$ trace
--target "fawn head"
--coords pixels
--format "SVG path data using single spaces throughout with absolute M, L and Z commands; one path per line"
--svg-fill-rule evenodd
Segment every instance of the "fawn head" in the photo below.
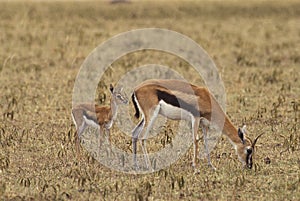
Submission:
M 123 92 L 121 91 L 123 91 L 123 87 L 118 90 L 114 88 L 112 84 L 110 84 L 110 93 L 111 91 L 112 98 L 116 103 L 117 105 L 122 104 L 128 104 L 128 99 L 127 95 Z

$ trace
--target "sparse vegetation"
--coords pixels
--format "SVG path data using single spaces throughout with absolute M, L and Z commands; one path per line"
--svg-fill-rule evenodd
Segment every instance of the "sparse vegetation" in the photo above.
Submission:
M 121 4 L 112 4 L 105 2 L 0 2 L 0 177 L 0 200 L 177 200 L 181 199 L 192 200 L 300 200 L 300 128 L 300 45 L 300 4 L 296 1 L 287 1 L 252 1 L 248 2 L 230 1 L 223 2 L 219 1 L 158 1 L 154 3 L 146 1 Z M 251 171 L 243 170 L 228 140 L 222 138 L 212 153 L 212 161 L 218 169 L 214 172 L 206 166 L 206 160 L 201 160 L 200 174 L 194 175 L 191 165 L 192 149 L 179 160 L 168 168 L 151 174 L 141 175 L 132 175 L 114 171 L 100 164 L 85 150 L 81 160 L 76 159 L 74 128 L 71 118 L 71 107 L 73 85 L 80 66 L 87 55 L 98 45 L 116 34 L 129 30 L 146 27 L 154 27 L 171 29 L 186 35 L 198 42 L 208 53 L 216 63 L 225 85 L 227 93 L 227 112 L 235 125 L 247 124 L 250 138 L 262 132 L 266 133 L 258 142 L 254 167 Z M 107 104 L 109 100 L 107 87 L 112 82 L 116 82 L 127 70 L 149 63 L 154 63 L 173 67 L 192 82 L 198 84 L 203 83 L 187 63 L 172 55 L 150 51 L 131 53 L 121 58 L 112 65 L 112 70 L 108 70 L 98 86 L 99 94 L 96 98 L 99 103 Z M 168 143 L 172 143 L 172 128 L 176 126 L 176 122 L 168 122 L 164 133 L 149 141 L 149 150 L 161 149 Z M 129 152 L 131 140 L 116 128 L 112 130 L 112 143 Z

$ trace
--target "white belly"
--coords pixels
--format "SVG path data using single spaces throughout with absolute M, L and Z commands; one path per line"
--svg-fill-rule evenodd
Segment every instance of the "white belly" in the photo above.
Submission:
M 88 124 L 90 126 L 95 127 L 93 128 L 98 128 L 99 126 L 99 124 L 98 124 L 92 120 L 87 118 L 84 114 L 83 117 L 87 125 Z
M 176 107 L 161 100 L 159 103 L 160 105 L 160 109 L 159 113 L 164 116 L 170 119 L 177 120 L 183 120 L 192 121 L 193 118 L 194 120 L 193 114 L 188 111 L 178 107 Z

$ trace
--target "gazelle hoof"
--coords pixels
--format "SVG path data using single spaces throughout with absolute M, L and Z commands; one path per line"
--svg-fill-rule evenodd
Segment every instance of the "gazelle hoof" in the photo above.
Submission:
M 196 175 L 200 174 L 200 170 L 196 168 L 194 168 L 194 175 Z
M 218 170 L 211 164 L 208 164 L 209 167 L 214 171 Z
M 139 164 L 134 164 L 133 167 L 134 172 L 135 171 L 139 171 L 140 169 L 138 165 Z

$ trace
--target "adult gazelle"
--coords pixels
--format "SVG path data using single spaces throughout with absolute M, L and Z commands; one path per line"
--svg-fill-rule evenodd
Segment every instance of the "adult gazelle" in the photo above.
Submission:
M 142 139 L 142 148 L 148 169 L 150 163 L 146 147 L 146 138 L 156 119 L 159 114 L 174 120 L 186 120 L 191 122 L 192 128 L 194 150 L 193 159 L 193 166 L 196 167 L 196 159 L 198 151 L 198 147 L 197 132 L 200 125 L 204 136 L 204 142 L 208 163 L 213 168 L 208 150 L 207 136 L 207 132 L 210 126 L 212 114 L 213 111 L 215 116 L 217 116 L 215 124 L 221 124 L 223 125 L 218 125 L 224 135 L 228 137 L 229 140 L 235 149 L 239 159 L 245 167 L 251 169 L 253 164 L 252 157 L 254 153 L 255 144 L 260 135 L 253 141 L 245 135 L 245 127 L 237 129 L 231 122 L 211 93 L 206 88 L 197 86 L 183 81 L 168 79 L 164 80 L 154 79 L 145 81 L 138 85 L 134 90 L 132 97 L 132 99 L 136 112 L 135 116 L 139 119 L 140 113 L 142 117 L 141 120 L 133 130 L 132 133 L 132 139 L 134 159 L 135 166 L 137 164 L 137 160 L 136 156 L 137 152 L 137 140 Z M 218 121 L 218 119 L 223 119 L 223 121 Z

